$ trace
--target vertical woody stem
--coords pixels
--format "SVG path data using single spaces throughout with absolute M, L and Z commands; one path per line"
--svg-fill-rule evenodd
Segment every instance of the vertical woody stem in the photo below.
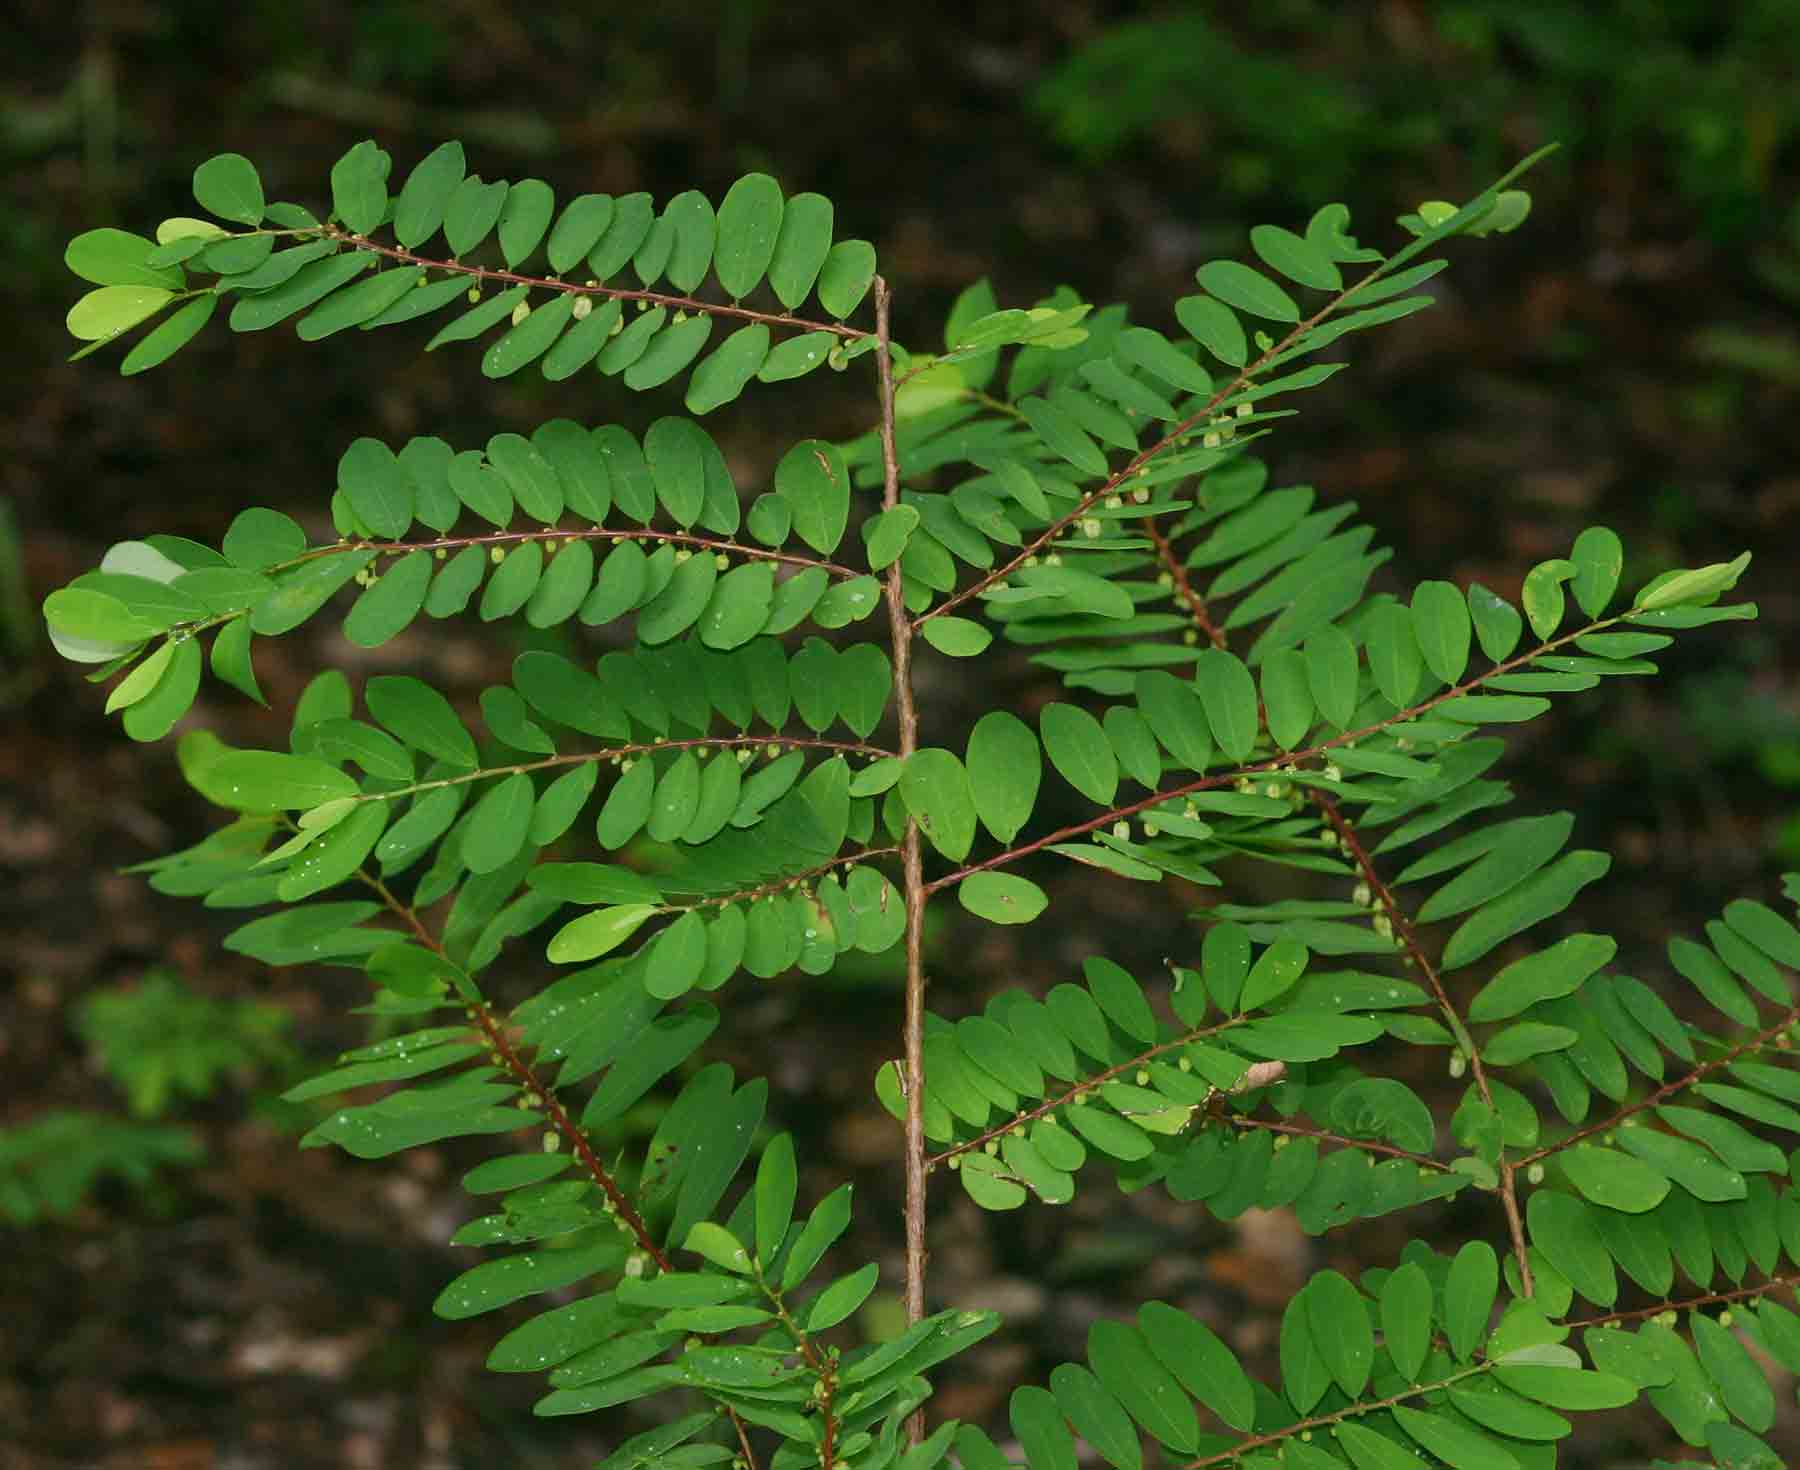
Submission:
M 927 1151 L 923 1124 L 923 1031 L 925 982 L 922 951 L 925 893 L 919 829 L 909 817 L 902 844 L 906 961 L 904 1034 L 906 1115 L 905 1142 L 906 1308 L 909 1322 L 917 1322 L 925 1315 Z M 897 560 L 887 569 L 885 586 L 898 721 L 898 754 L 903 761 L 917 749 L 918 722 L 911 677 L 912 624 L 904 603 L 901 568 Z M 899 469 L 895 438 L 895 389 L 890 348 L 890 291 L 883 277 L 874 280 L 881 403 L 881 445 L 884 469 L 883 509 L 899 505 Z M 907 1429 L 915 1445 L 923 1436 L 923 1414 L 913 1415 Z

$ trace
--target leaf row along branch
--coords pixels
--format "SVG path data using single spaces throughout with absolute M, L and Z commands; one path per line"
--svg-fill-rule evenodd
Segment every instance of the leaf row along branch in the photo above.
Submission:
M 498 776 L 508 776 L 595 762 L 612 761 L 681 750 L 822 750 L 840 754 L 855 754 L 873 758 L 892 758 L 895 752 L 865 743 L 772 734 L 735 736 L 707 736 L 604 747 L 597 750 L 559 754 L 532 761 L 478 768 L 458 774 L 381 791 L 366 792 L 341 799 L 348 805 L 378 801 L 390 801 L 441 788 L 463 785 Z
M 609 1203 L 615 1217 L 662 1273 L 676 1269 L 608 1168 L 597 1155 L 585 1131 L 571 1117 L 554 1090 L 542 1084 L 531 1065 L 520 1054 L 487 1001 L 480 1000 L 465 1007 L 465 1016 L 481 1034 L 492 1057 L 523 1091 L 523 1095 L 542 1108 L 546 1124 L 569 1149 Z M 379 877 L 359 869 L 358 876 L 425 947 L 441 958 L 447 958 L 442 942 L 428 930 L 414 909 L 402 902 Z M 734 1407 L 724 1407 L 735 1429 L 745 1470 L 756 1470 L 756 1460 L 745 1423 Z
M 1466 1025 L 1450 999 L 1436 965 L 1419 940 L 1415 925 L 1379 872 L 1351 822 L 1343 814 L 1337 802 L 1317 788 L 1308 794 L 1338 837 L 1340 849 L 1355 863 L 1362 881 L 1382 909 L 1413 967 L 1423 975 L 1448 1028 L 1468 1056 L 1480 1098 L 1490 1111 L 1496 1110 L 1485 1064 L 1467 1032 Z M 1498 1184 L 1512 1252 L 1524 1296 L 1531 1297 L 1535 1291 L 1525 1219 L 1518 1203 L 1517 1173 L 1520 1163 L 1507 1157 L 1504 1143 L 1497 1161 Z
M 526 531 L 498 531 L 459 535 L 442 535 L 418 541 L 347 540 L 313 549 L 265 569 L 270 575 L 332 555 L 367 552 L 397 556 L 418 551 L 449 551 L 473 546 L 504 547 L 532 542 L 551 544 L 573 540 L 621 542 L 640 541 L 667 543 L 709 553 L 753 561 L 769 561 L 806 569 L 817 568 L 844 580 L 865 575 L 854 568 L 825 559 L 694 533 L 647 528 L 630 529 L 599 526 L 568 528 L 556 526 Z
M 1056 844 L 1088 833 L 1184 796 L 1233 784 L 1244 778 L 1270 774 L 1293 776 L 1301 762 L 1321 759 L 1334 750 L 1414 719 L 1444 703 L 1479 689 L 1486 681 L 1518 669 L 1559 648 L 1624 621 L 1627 612 L 1582 626 L 1512 657 L 1479 674 L 1368 725 L 1345 731 L 1317 743 L 1201 777 L 1111 808 L 1094 817 L 1067 826 L 931 880 L 926 886 L 928 893 L 955 885 L 974 873 L 1000 868 Z
M 1789 1032 L 1800 1023 L 1800 1004 L 1789 1009 L 1777 1021 L 1684 1074 L 1662 1084 L 1642 1098 L 1621 1108 L 1604 1119 L 1582 1126 L 1560 1140 L 1544 1145 L 1517 1161 L 1517 1167 L 1526 1167 L 1571 1147 L 1594 1135 L 1615 1129 L 1636 1115 L 1657 1106 L 1742 1057 L 1770 1046 L 1786 1047 Z
M 915 629 L 982 593 L 1008 577 L 1085 516 L 1094 505 L 1115 492 L 1147 463 L 1186 442 L 1195 431 L 1209 427 L 1220 405 L 1248 386 L 1256 375 L 1284 356 L 1299 340 L 1352 300 L 1356 294 L 1382 279 L 1400 259 L 1396 256 L 1345 288 L 1306 319 L 1300 320 L 1280 339 L 1254 358 L 1223 386 L 1214 391 L 1197 411 L 1186 417 L 1158 441 L 1142 449 L 1067 512 L 1032 538 L 1008 561 L 915 618 L 912 625 Z
M 1069 1086 L 1035 1106 L 927 1158 L 927 1168 L 933 1170 L 962 1155 L 979 1150 L 1022 1127 L 1053 1114 L 1062 1106 L 1079 1106 L 1089 1093 L 1095 1093 L 1106 1083 L 1135 1072 L 1148 1063 L 1172 1051 L 1249 1023 L 1254 1017 L 1235 1016 L 1211 1025 L 1196 1028 L 1150 1047 L 1128 1059 Z M 1231 1127 L 1315 1138 L 1320 1141 L 1408 1160 L 1421 1167 L 1440 1172 L 1452 1172 L 1449 1165 L 1428 1155 L 1368 1139 L 1358 1138 L 1321 1128 L 1238 1115 L 1226 1115 L 1221 1119 Z M 1223 1094 L 1215 1087 L 1204 1101 L 1192 1105 L 1191 1111 L 1206 1112 Z
M 781 313 L 764 312 L 740 306 L 707 302 L 697 298 L 643 289 L 611 287 L 596 283 L 576 283 L 553 276 L 536 276 L 508 270 L 467 264 L 458 260 L 429 257 L 396 245 L 388 245 L 333 225 L 304 233 L 331 240 L 411 266 L 467 277 L 477 283 L 492 281 L 562 294 L 639 302 L 692 313 L 741 320 L 802 332 L 826 332 L 848 341 L 860 341 L 874 334 L 839 322 L 816 321 Z

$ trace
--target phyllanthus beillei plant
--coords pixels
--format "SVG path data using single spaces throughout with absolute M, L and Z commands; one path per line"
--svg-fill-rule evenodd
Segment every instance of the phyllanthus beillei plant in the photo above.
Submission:
M 1761 900 L 1735 901 L 1649 983 L 1611 969 L 1615 940 L 1555 923 L 1610 860 L 1570 843 L 1572 815 L 1511 813 L 1498 732 L 1610 677 L 1647 675 L 1674 634 L 1755 613 L 1721 601 L 1749 561 L 1666 572 L 1622 597 L 1620 539 L 1598 526 L 1525 577 L 1520 601 L 1434 579 L 1401 596 L 1367 590 L 1386 557 L 1347 501 L 1274 481 L 1251 447 L 1343 363 L 1317 360 L 1338 338 L 1427 308 L 1440 245 L 1522 223 L 1521 167 L 1464 206 L 1422 205 L 1391 256 L 1356 241 L 1344 206 L 1249 234 L 1259 265 L 1210 260 L 1164 331 L 1061 291 L 1031 309 L 1001 309 L 985 282 L 960 296 L 938 353 L 909 352 L 889 336 L 889 288 L 866 241 L 836 239 L 832 204 L 752 173 L 724 195 L 555 197 L 541 180 L 483 183 L 448 142 L 390 188 L 390 155 L 365 141 L 332 169 L 329 213 L 269 201 L 250 161 L 226 153 L 194 173 L 201 218 L 80 235 L 66 261 L 94 286 L 67 320 L 94 347 L 149 321 L 122 370 L 161 364 L 221 311 L 236 332 L 293 322 L 302 341 L 444 317 L 427 347 L 478 341 L 483 374 L 600 375 L 685 398 L 642 430 L 563 419 L 469 443 L 353 441 L 338 460 L 328 541 L 271 509 L 243 509 L 217 549 L 170 535 L 123 543 L 44 605 L 59 650 L 93 667 L 133 739 L 167 736 L 211 673 L 256 700 L 252 647 L 340 604 L 343 636 L 372 648 L 426 614 L 553 628 L 469 709 L 414 675 L 319 673 L 296 703 L 289 750 L 238 749 L 194 728 L 177 745 L 184 777 L 231 819 L 198 845 L 141 865 L 157 888 L 259 913 L 226 942 L 270 964 L 334 964 L 367 972 L 373 1014 L 415 1029 L 348 1053 L 289 1098 L 347 1097 L 302 1139 L 369 1158 L 469 1134 L 518 1140 L 462 1180 L 487 1208 L 453 1237 L 497 1252 L 445 1286 L 436 1310 L 457 1319 L 550 1291 L 562 1300 L 498 1340 L 492 1369 L 549 1373 L 540 1414 L 582 1414 L 665 1397 L 606 1465 L 1074 1469 L 1078 1438 L 1115 1470 L 1240 1464 L 1248 1470 L 1532 1470 L 1554 1464 L 1572 1412 L 1642 1403 L 1721 1466 L 1771 1466 L 1776 1397 L 1758 1357 L 1798 1372 L 1800 1074 L 1790 1061 L 1800 930 Z M 1380 1269 L 1314 1274 L 1281 1318 L 1279 1384 L 1258 1383 L 1207 1324 L 1155 1300 L 1093 1323 L 1085 1357 L 1012 1392 L 1005 1450 L 980 1425 L 932 1421 L 929 1373 L 996 1330 L 996 1314 L 931 1299 L 925 1194 L 934 1181 L 993 1211 L 1066 1203 L 1087 1168 L 1232 1220 L 1250 1207 L 1289 1208 L 1312 1235 L 1454 1195 L 1485 1196 L 1491 1232 L 1447 1256 L 1412 1238 Z M 791 1135 L 759 1136 L 770 1084 L 703 1057 L 744 976 L 824 975 L 848 953 L 899 955 L 906 982 L 902 1057 L 873 1078 L 906 1171 L 905 1332 L 860 1347 L 846 1325 L 877 1284 L 873 1262 L 826 1280 L 819 1267 L 850 1221 L 850 1186 L 802 1202 Z M 1311 870 L 1325 898 L 1207 906 L 1195 963 L 1148 981 L 1097 955 L 1072 975 L 926 1011 L 926 907 L 948 899 L 993 925 L 1041 920 L 1044 875 L 1068 860 L 1103 884 L 1225 884 L 1252 862 Z M 700 418 L 825 366 L 865 375 L 871 429 L 855 442 L 795 442 L 763 486 L 739 487 Z M 992 708 L 949 747 L 918 744 L 917 661 L 982 658 L 998 635 L 1064 686 L 1032 721 Z M 1440 1049 L 1467 1089 L 1447 1120 L 1368 1059 L 1391 1044 Z M 646 1097 L 667 1099 L 647 1147 L 619 1145 L 621 1117 Z M 1045 775 L 1091 813 L 1054 830 L 1036 813 Z

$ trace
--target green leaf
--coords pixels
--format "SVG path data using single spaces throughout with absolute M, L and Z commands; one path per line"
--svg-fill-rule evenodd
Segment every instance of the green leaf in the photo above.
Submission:
M 210 656 L 211 667 L 215 677 L 259 703 L 266 704 L 257 682 L 251 658 L 252 627 L 249 617 L 238 617 L 222 626 L 214 638 Z
M 1490 1066 L 1512 1066 L 1548 1052 L 1565 1050 L 1580 1040 L 1580 1033 L 1567 1027 L 1533 1022 L 1522 1022 L 1506 1028 L 1486 1040 L 1480 1047 L 1481 1058 Z
M 737 180 L 728 190 L 718 210 L 714 272 L 721 286 L 735 302 L 747 295 L 760 283 L 773 260 L 781 229 L 784 206 L 781 189 L 775 180 L 766 174 L 752 173 Z
M 1117 790 L 1118 778 L 1117 761 L 1100 722 L 1078 706 L 1051 702 L 1040 713 L 1040 728 L 1044 747 L 1059 774 L 1086 797 L 1102 805 L 1110 804 Z
M 1656 1207 L 1668 1193 L 1671 1184 L 1664 1175 L 1636 1158 L 1613 1149 L 1582 1144 L 1566 1150 L 1558 1156 L 1564 1172 L 1584 1198 L 1597 1205 L 1632 1214 L 1640 1214 Z
M 1202 651 L 1196 660 L 1194 681 L 1210 727 L 1220 749 L 1230 760 L 1240 763 L 1248 758 L 1254 747 L 1258 731 L 1258 708 L 1256 688 L 1252 677 L 1242 661 L 1223 649 L 1209 648 Z
M 1305 656 L 1298 649 L 1284 648 L 1272 652 L 1264 658 L 1261 674 L 1261 693 L 1270 735 L 1283 750 L 1292 750 L 1303 743 L 1314 722 L 1314 704 Z
M 1734 587 L 1751 560 L 1751 554 L 1746 552 L 1729 563 L 1713 564 L 1699 569 L 1671 572 L 1654 579 L 1640 591 L 1634 603 L 1634 611 L 1648 611 L 1688 604 L 1703 605 L 1712 601 L 1722 592 Z
M 1179 351 L 1160 334 L 1147 328 L 1133 327 L 1121 332 L 1114 341 L 1113 352 L 1120 361 L 1149 373 L 1173 387 L 1194 394 L 1210 394 L 1212 390 L 1210 375 L 1190 357 Z
M 775 490 L 792 512 L 794 532 L 817 552 L 829 556 L 841 541 L 847 524 L 850 488 L 848 471 L 837 448 L 823 440 L 803 440 L 788 451 L 777 466 L 774 479 Z
M 624 1245 L 615 1238 L 564 1250 L 552 1249 L 523 1253 L 481 1263 L 454 1279 L 433 1302 L 433 1312 L 442 1319 L 459 1320 L 504 1306 L 522 1297 L 570 1285 L 618 1265 L 624 1256 Z
M 1087 475 L 1104 476 L 1109 472 L 1106 457 L 1080 425 L 1061 409 L 1042 398 L 1033 396 L 1021 400 L 1016 406 L 1042 442 L 1056 454 Z
M 1073 1438 L 1065 1422 L 1063 1409 L 1048 1390 L 1033 1385 L 1015 1389 L 1009 1400 L 1009 1422 L 1032 1470 L 1078 1470 Z
M 216 805 L 239 811 L 261 812 L 310 809 L 328 801 L 358 796 L 357 782 L 334 766 L 310 757 L 255 750 L 228 750 L 188 773 L 190 782 L 201 795 Z
M 1248 344 L 1241 324 L 1233 312 L 1222 302 L 1198 295 L 1180 298 L 1175 307 L 1177 319 L 1195 340 L 1228 366 L 1242 368 L 1248 360 Z
M 364 700 L 376 720 L 405 743 L 459 768 L 472 769 L 478 764 L 475 743 L 445 697 L 421 681 L 409 676 L 378 675 L 371 678 L 364 688 Z
M 958 862 L 966 858 L 974 840 L 976 808 L 967 771 L 951 752 L 933 747 L 916 751 L 907 759 L 897 788 L 908 809 L 934 847 L 945 857 Z
M 1617 1283 L 1612 1260 L 1597 1215 L 1586 1205 L 1571 1196 L 1548 1189 L 1539 1189 L 1531 1197 L 1526 1210 L 1532 1242 L 1551 1264 L 1564 1275 L 1580 1294 L 1601 1307 L 1612 1307 L 1617 1297 Z M 1508 1386 L 1532 1396 L 1517 1384 L 1508 1382 Z
M 462 856 L 470 871 L 476 874 L 493 872 L 513 860 L 523 847 L 529 832 L 535 803 L 535 791 L 530 775 L 516 771 L 488 790 L 475 805 L 463 830 Z
M 684 994 L 696 984 L 705 966 L 707 950 L 706 926 L 698 910 L 689 910 L 662 932 L 651 946 L 644 981 L 647 993 L 660 999 L 674 999 Z
M 1063 1362 L 1051 1371 L 1049 1385 L 1064 1416 L 1082 1438 L 1109 1464 L 1120 1470 L 1142 1470 L 1142 1452 L 1137 1431 L 1131 1420 L 1119 1403 L 1090 1371 L 1077 1364 Z
M 1299 322 L 1301 314 L 1297 305 L 1283 289 L 1256 270 L 1237 262 L 1219 260 L 1203 264 L 1196 273 L 1197 282 L 1212 295 L 1228 305 L 1257 316 L 1280 322 Z
M 1256 1415 L 1256 1398 L 1253 1385 L 1228 1347 L 1211 1330 L 1187 1314 L 1155 1300 L 1139 1308 L 1138 1326 L 1161 1365 L 1177 1377 L 1183 1387 L 1233 1428 L 1246 1432 L 1252 1428 Z
M 1253 250 L 1268 266 L 1300 284 L 1317 290 L 1340 291 L 1343 284 L 1340 272 L 1327 254 L 1310 240 L 1279 227 L 1265 224 L 1251 228 L 1250 239 Z
M 1581 610 L 1592 619 L 1601 617 L 1617 586 L 1623 566 L 1623 546 L 1617 534 L 1605 527 L 1588 527 L 1576 537 L 1569 558 L 1576 568 L 1571 584 Z
M 993 634 L 986 626 L 971 620 L 950 616 L 940 616 L 924 622 L 920 630 L 925 641 L 940 652 L 952 657 L 972 657 L 985 651 L 993 641 Z
M 1565 909 L 1579 890 L 1606 874 L 1610 866 L 1610 856 L 1589 850 L 1577 850 L 1564 856 L 1480 909 L 1460 926 L 1445 946 L 1442 962 L 1445 969 L 1455 969 L 1474 961 L 1514 934 Z
M 1250 970 L 1237 997 L 1235 1009 L 1245 1012 L 1261 1009 L 1285 993 L 1297 982 L 1307 965 L 1309 956 L 1305 946 L 1291 939 L 1283 938 L 1266 948 Z
M 867 1299 L 877 1282 L 879 1273 L 878 1264 L 871 1262 L 830 1284 L 808 1305 L 805 1326 L 808 1332 L 824 1331 L 844 1321 L 858 1310 Z
M 1358 702 L 1358 658 L 1355 644 L 1347 634 L 1333 624 L 1327 623 L 1314 630 L 1307 638 L 1304 651 L 1309 686 L 1320 713 L 1340 731 L 1351 725 Z
M 137 703 L 147 697 L 157 685 L 173 660 L 177 644 L 172 640 L 165 640 L 159 647 L 138 663 L 110 693 L 106 702 L 104 712 L 109 714 Z
M 829 314 L 841 321 L 852 313 L 866 294 L 875 276 L 876 258 L 873 246 L 863 240 L 846 240 L 833 245 L 827 253 L 818 273 L 816 287 L 819 302 Z
M 207 295 L 188 301 L 138 341 L 122 360 L 119 370 L 122 376 L 131 376 L 159 365 L 170 357 L 202 330 L 216 310 L 219 298 L 213 295 Z
M 366 236 L 381 224 L 386 214 L 388 201 L 386 183 L 391 167 L 391 158 L 371 140 L 364 140 L 353 147 L 334 164 L 330 179 L 333 198 L 333 211 L 352 233 Z
M 1573 994 L 1583 982 L 1611 960 L 1617 949 L 1616 941 L 1607 936 L 1583 933 L 1569 936 L 1541 951 L 1508 965 L 1490 980 L 1469 1005 L 1468 1019 L 1473 1022 L 1491 1022 L 1517 1015 L 1538 1002 Z
M 1444 1320 L 1453 1353 L 1458 1360 L 1468 1362 L 1477 1347 L 1486 1339 L 1489 1321 L 1498 1292 L 1499 1264 L 1493 1248 L 1483 1241 L 1471 1241 L 1463 1246 L 1452 1263 L 1444 1288 Z
M 684 403 L 689 412 L 702 415 L 736 399 L 763 366 L 769 354 L 770 332 L 763 323 L 751 323 L 739 329 L 694 369 Z
M 1212 749 L 1205 709 L 1194 688 L 1160 669 L 1138 674 L 1135 681 L 1134 690 L 1139 709 L 1158 740 L 1185 769 L 1198 773 L 1203 772 L 1211 759 Z
M 409 175 L 396 201 L 393 219 L 395 237 L 402 247 L 412 249 L 430 238 L 444 223 L 451 202 L 465 178 L 465 159 L 461 142 L 451 141 L 440 145 L 417 164 Z
M 1397 1370 L 1408 1381 L 1417 1382 L 1430 1347 L 1432 1332 L 1432 1288 L 1428 1277 L 1416 1262 L 1409 1262 L 1392 1271 L 1383 1285 L 1380 1300 L 1380 1312 L 1384 1342 Z
M 92 283 L 104 286 L 132 286 L 179 289 L 185 280 L 179 265 L 155 267 L 145 263 L 157 248 L 155 243 L 141 236 L 113 228 L 100 228 L 85 232 L 71 240 L 65 251 L 64 263 L 71 272 Z
M 815 193 L 802 193 L 787 200 L 783 208 L 772 254 L 767 267 L 769 284 L 784 308 L 793 312 L 810 294 L 830 251 L 834 217 L 833 207 L 829 200 Z
M 788 1232 L 797 1188 L 797 1177 L 795 1152 L 791 1133 L 782 1133 L 773 1138 L 765 1148 L 758 1167 L 754 1188 L 757 1259 L 765 1266 L 771 1266 Z
M 409 477 L 393 452 L 382 441 L 360 436 L 346 450 L 338 464 L 338 486 L 358 519 L 376 535 L 389 538 L 401 537 L 412 523 L 414 491 Z
M 249 159 L 233 152 L 212 157 L 196 168 L 192 183 L 194 197 L 201 206 L 220 218 L 251 226 L 259 225 L 264 215 L 264 191 L 256 169 Z
M 1192 1405 L 1174 1377 L 1157 1360 L 1141 1333 L 1124 1323 L 1101 1318 L 1090 1326 L 1087 1345 L 1089 1362 L 1100 1381 L 1140 1425 L 1171 1450 L 1184 1455 L 1192 1455 L 1199 1444 L 1197 1421 Z M 1090 1113 L 1093 1109 L 1075 1109 L 1070 1113 Z
M 1413 593 L 1411 607 L 1415 636 L 1427 667 L 1444 684 L 1453 685 L 1461 678 L 1467 663 L 1471 631 L 1471 622 L 1465 595 L 1454 584 L 1442 581 L 1428 581 L 1418 584 Z
M 549 941 L 546 953 L 552 964 L 583 963 L 607 953 L 630 938 L 644 922 L 658 912 L 657 906 L 648 904 L 629 904 L 591 911 L 563 925 Z
M 1032 814 L 1041 780 L 1041 762 L 1037 738 L 1025 723 L 1006 711 L 994 710 L 983 716 L 972 729 L 967 746 L 967 769 L 976 811 L 983 826 L 1001 843 L 1010 843 Z
M 99 287 L 80 298 L 66 315 L 66 326 L 70 334 L 83 341 L 103 342 L 119 335 L 154 315 L 175 298 L 175 293 L 167 288 L 142 285 L 117 285 Z
M 851 1213 L 852 1186 L 847 1183 L 840 1186 L 816 1206 L 788 1253 L 781 1275 L 781 1291 L 789 1292 L 800 1286 L 847 1227 Z
M 1316 1273 L 1304 1290 L 1307 1320 L 1316 1345 L 1337 1385 L 1354 1400 L 1368 1383 L 1374 1355 L 1373 1333 L 1364 1300 L 1347 1278 L 1332 1269 Z
M 1520 1470 L 1519 1462 L 1497 1444 L 1462 1424 L 1441 1415 L 1430 1414 L 1402 1405 L 1395 1405 L 1393 1412 L 1396 1420 L 1410 1437 L 1429 1452 L 1457 1470 Z
M 1409 610 L 1397 603 L 1387 602 L 1376 606 L 1367 623 L 1366 651 L 1371 672 L 1381 695 L 1397 708 L 1406 708 L 1420 688 L 1422 657 Z
M 365 589 L 344 619 L 343 630 L 348 641 L 360 647 L 377 647 L 396 636 L 411 624 L 423 606 L 435 565 L 431 552 L 419 548 L 392 565 Z
M 1485 655 L 1495 663 L 1505 660 L 1516 646 L 1523 629 L 1523 622 L 1517 610 L 1503 598 L 1478 583 L 1471 583 L 1467 592 L 1469 611 L 1478 641 Z

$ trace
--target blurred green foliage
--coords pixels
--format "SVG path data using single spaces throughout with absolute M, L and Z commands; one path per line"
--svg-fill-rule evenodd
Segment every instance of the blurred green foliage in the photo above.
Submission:
M 1283 0 L 1248 9 L 1227 26 L 1216 7 L 1193 4 L 1104 29 L 1042 79 L 1032 100 L 1059 140 L 1095 163 L 1156 135 L 1190 133 L 1184 150 L 1212 154 L 1227 192 L 1246 197 L 1277 191 L 1298 201 L 1319 196 L 1333 181 L 1449 147 L 1469 151 L 1476 172 L 1493 170 L 1509 123 L 1525 119 L 1540 136 L 1560 139 L 1581 157 L 1599 159 L 1644 151 L 1663 159 L 1669 186 L 1693 209 L 1716 240 L 1744 238 L 1765 218 L 1775 160 L 1800 134 L 1800 91 L 1792 85 L 1800 35 L 1790 0 L 1605 0 L 1576 6 L 1564 0 L 1441 0 L 1415 7 L 1342 7 L 1323 0 Z

